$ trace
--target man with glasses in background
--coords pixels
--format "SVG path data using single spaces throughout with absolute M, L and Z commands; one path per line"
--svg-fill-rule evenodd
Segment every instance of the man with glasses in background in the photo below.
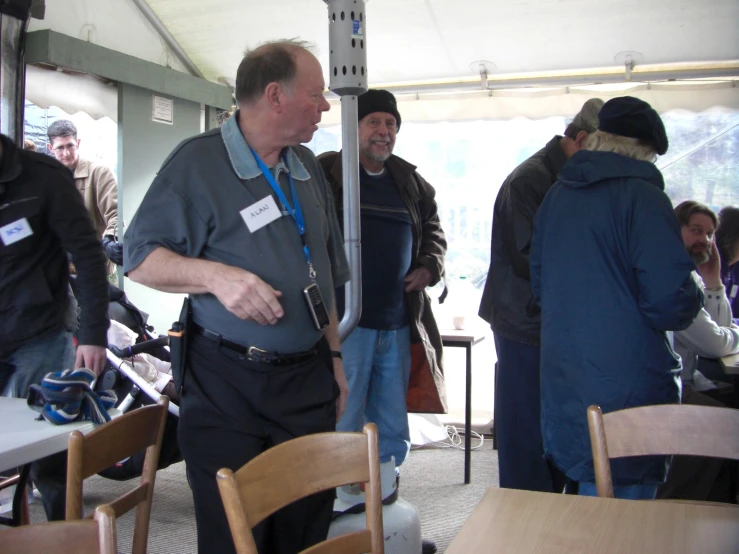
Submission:
M 108 264 L 108 275 L 116 275 L 115 264 L 122 265 L 122 248 L 117 239 L 118 209 L 117 195 L 117 181 L 111 170 L 105 166 L 80 157 L 79 152 L 80 140 L 77 136 L 77 128 L 71 121 L 62 119 L 56 121 L 49 126 L 47 133 L 49 140 L 48 148 L 55 158 L 73 172 L 76 188 L 83 197 L 85 206 L 92 219 L 107 255 L 112 263 Z

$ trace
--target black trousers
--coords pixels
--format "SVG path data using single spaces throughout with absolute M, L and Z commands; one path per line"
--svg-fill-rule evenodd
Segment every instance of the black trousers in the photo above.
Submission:
M 199 553 L 229 554 L 235 551 L 216 480 L 216 471 L 225 467 L 235 471 L 270 447 L 303 435 L 335 430 L 336 419 L 335 404 L 338 388 L 333 375 L 333 366 L 327 343 L 320 341 L 317 356 L 310 360 L 289 366 L 275 366 L 251 362 L 236 353 L 200 336 L 193 336 L 189 346 L 187 369 L 180 406 L 179 441 L 194 498 Z M 255 540 L 260 554 L 293 554 L 327 538 L 335 493 L 331 490 L 311 496 L 284 508 L 254 528 Z
M 498 358 L 495 382 L 494 420 L 499 462 L 499 486 L 503 488 L 562 493 L 565 486 L 567 477 L 549 460 L 545 459 L 541 429 L 540 368 L 540 347 L 505 338 L 496 332 L 494 339 Z
M 658 488 L 657 499 L 676 499 L 696 501 L 708 501 L 732 503 L 736 503 L 736 498 L 731 498 L 731 491 L 732 473 L 736 471 L 736 461 L 697 456 L 681 456 L 675 455 L 672 460 L 665 483 Z M 705 394 L 693 391 L 690 387 L 683 385 L 682 404 L 704 406 L 721 407 L 726 408 L 725 404 Z

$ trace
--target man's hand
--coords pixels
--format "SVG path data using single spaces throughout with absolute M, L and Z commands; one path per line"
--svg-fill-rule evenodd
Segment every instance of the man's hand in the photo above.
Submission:
M 283 316 L 284 312 L 278 299 L 283 293 L 274 289 L 257 276 L 243 269 L 224 265 L 215 274 L 209 289 L 228 310 L 242 320 L 253 320 L 262 325 L 274 324 Z
M 343 367 L 343 361 L 338 358 L 333 358 L 333 363 L 334 377 L 338 385 L 340 392 L 339 396 L 336 400 L 336 421 L 338 423 L 346 408 L 349 390 L 348 384 Z
M 74 369 L 85 368 L 91 369 L 95 374 L 99 376 L 103 370 L 106 364 L 106 347 L 87 345 L 79 345 L 77 348 L 75 364 Z
M 720 288 L 722 284 L 721 279 L 721 266 L 719 253 L 715 241 L 712 241 L 710 249 L 710 256 L 707 262 L 698 266 L 698 271 L 707 289 L 714 289 Z
M 432 279 L 432 276 L 429 270 L 425 266 L 420 266 L 405 277 L 404 281 L 406 282 L 405 292 L 408 292 L 424 290 L 430 283 Z
M 102 241 L 102 245 L 107 256 L 110 261 L 119 266 L 123 265 L 123 246 L 113 235 L 105 235 Z

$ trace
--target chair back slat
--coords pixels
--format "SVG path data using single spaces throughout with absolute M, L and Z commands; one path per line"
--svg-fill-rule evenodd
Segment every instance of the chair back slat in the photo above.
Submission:
M 136 409 L 120 416 L 106 423 L 84 436 L 85 452 L 81 473 L 83 479 L 90 477 L 128 457 L 139 452 L 156 443 L 159 427 L 158 423 L 161 418 L 161 409 L 159 405 L 155 404 Z
M 117 554 L 117 542 L 115 526 L 115 518 L 109 506 L 101 506 L 96 509 L 93 520 L 83 520 L 68 522 L 56 522 L 21 526 L 14 528 L 0 531 L 0 554 L 17 554 L 21 552 L 52 554 Z
M 338 553 L 349 554 L 362 554 L 368 552 L 373 552 L 371 532 L 366 529 L 334 537 L 305 550 L 300 554 L 334 554 Z
M 244 498 L 248 500 L 245 504 L 246 516 L 252 526 L 296 499 L 305 497 L 314 493 L 347 484 L 369 481 L 369 470 L 367 440 L 363 434 L 339 433 L 323 433 L 298 438 L 276 446 L 266 451 L 235 473 L 235 479 Z M 327 466 L 332 471 L 326 472 Z
M 69 441 L 67 472 L 66 521 L 74 521 L 83 517 L 83 480 L 145 449 L 146 453 L 140 484 L 111 503 L 110 508 L 117 517 L 136 507 L 136 516 L 132 548 L 133 554 L 146 554 L 151 507 L 156 473 L 167 414 L 169 399 L 161 395 L 157 404 L 136 409 L 102 425 L 87 435 L 75 431 L 71 433 Z
M 721 407 L 671 404 L 631 408 L 603 414 L 598 406 L 589 406 L 587 414 L 598 497 L 614 497 L 610 459 L 636 456 L 665 455 L 704 456 L 739 460 L 739 410 Z
M 236 471 L 225 468 L 217 472 L 218 483 L 237 554 L 258 554 L 251 529 L 267 517 L 296 500 L 343 485 L 359 483 L 365 484 L 367 529 L 325 541 L 304 551 L 311 554 L 332 553 L 359 554 L 365 552 L 384 554 L 384 546 L 377 427 L 373 424 L 367 424 L 362 433 L 322 433 L 297 438 L 267 450 Z
M 739 460 L 739 410 L 718 407 L 689 405 L 657 405 L 622 410 L 602 415 L 610 458 L 646 455 L 676 455 L 707 456 Z

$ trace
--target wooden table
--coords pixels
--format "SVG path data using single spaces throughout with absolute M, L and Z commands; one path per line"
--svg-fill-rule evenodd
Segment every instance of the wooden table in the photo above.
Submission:
M 464 456 L 464 483 L 469 485 L 470 481 L 471 425 L 471 392 L 472 370 L 472 347 L 485 339 L 483 332 L 475 329 L 466 330 L 446 329 L 440 329 L 443 347 L 464 347 L 466 351 L 465 394 L 465 433 Z
M 733 354 L 735 355 L 726 356 L 719 359 L 720 364 L 726 373 L 730 375 L 739 375 L 739 354 Z
M 520 554 L 587 553 L 631 554 L 642 552 L 651 554 L 734 553 L 739 551 L 739 508 L 731 505 L 721 507 L 671 502 L 622 500 L 493 488 L 489 488 L 482 499 L 447 550 L 445 554 L 510 553 Z
M 44 420 L 37 420 L 40 414 L 28 407 L 26 399 L 0 397 L 0 422 L 2 429 L 0 436 L 0 471 L 22 467 L 20 482 L 17 486 L 13 502 L 13 515 L 12 522 L 5 522 L 17 525 L 20 521 L 21 509 L 30 463 L 41 458 L 67 450 L 70 432 L 78 430 L 85 434 L 93 430 L 95 426 L 90 421 L 77 422 L 61 425 L 54 425 Z M 110 411 L 112 417 L 119 415 L 118 409 Z
M 732 407 L 739 410 L 739 354 L 726 356 L 719 359 L 719 363 L 724 370 L 726 374 L 730 376 L 732 380 L 733 390 L 733 398 Z

